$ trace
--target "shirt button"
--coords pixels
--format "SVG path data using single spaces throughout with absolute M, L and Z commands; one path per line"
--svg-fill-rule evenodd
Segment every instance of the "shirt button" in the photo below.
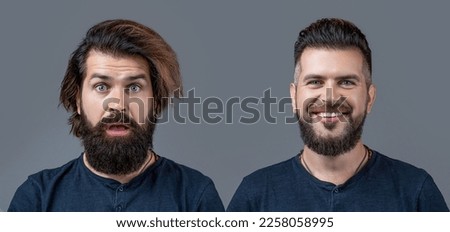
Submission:
M 336 188 L 335 190 L 334 188 L 334 193 L 338 193 L 339 191 L 340 190 Z
M 119 205 L 116 207 L 116 211 L 122 211 L 122 207 L 123 206 Z
M 123 191 L 123 187 L 122 186 L 117 189 L 121 192 Z

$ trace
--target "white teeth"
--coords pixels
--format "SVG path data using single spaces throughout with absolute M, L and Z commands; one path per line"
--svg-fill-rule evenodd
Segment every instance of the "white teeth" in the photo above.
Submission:
M 328 118 L 341 116 L 342 114 L 343 113 L 339 113 L 331 112 L 333 113 L 327 112 L 322 112 L 318 114 L 320 117 Z

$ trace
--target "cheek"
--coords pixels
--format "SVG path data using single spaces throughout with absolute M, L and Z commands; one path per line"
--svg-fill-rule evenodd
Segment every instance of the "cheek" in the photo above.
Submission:
M 142 121 L 145 117 L 146 107 L 142 104 L 131 103 L 129 106 L 129 111 L 131 118 L 132 118 L 136 121 L 140 123 L 142 123 Z
M 146 98 L 134 98 L 130 101 L 128 106 L 131 116 L 136 122 L 140 123 L 144 123 L 153 105 L 152 99 L 150 98 L 144 97 Z
M 102 118 L 104 116 L 105 112 L 103 108 L 102 101 L 100 100 L 95 99 L 91 97 L 82 97 L 81 105 L 81 109 L 84 114 L 86 115 L 87 119 L 92 125 L 96 125 Z
M 308 109 L 308 107 L 312 105 L 313 104 L 321 104 L 321 102 L 322 101 L 318 100 L 317 95 L 311 94 L 310 92 L 304 91 L 301 93 L 297 94 L 296 99 L 296 106 L 299 111 L 300 109 L 300 113 L 302 113 Z
M 299 91 L 301 92 L 297 92 L 296 101 L 296 105 L 297 109 L 305 109 L 303 108 L 307 107 L 308 101 L 307 102 L 308 96 L 309 95 L 305 95 L 304 92 L 305 91 Z
M 349 105 L 353 108 L 353 115 L 358 115 L 362 114 L 366 112 L 367 104 L 367 97 L 360 97 L 358 98 L 347 98 L 347 101 Z

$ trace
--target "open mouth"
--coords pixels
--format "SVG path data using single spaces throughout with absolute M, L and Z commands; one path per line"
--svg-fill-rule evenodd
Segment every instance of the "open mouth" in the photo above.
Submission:
M 315 110 L 317 111 L 310 111 L 309 113 L 309 117 L 317 120 L 320 121 L 329 123 L 331 122 L 348 121 L 344 119 L 349 116 L 350 112 L 339 112 L 341 111 L 335 112 L 337 111 L 329 112 L 321 111 Z
M 316 115 L 323 118 L 332 118 L 342 116 L 343 114 L 339 112 L 320 112 L 322 113 L 318 113 L 314 114 Z
M 123 136 L 128 134 L 130 129 L 131 128 L 127 125 L 123 124 L 111 124 L 106 127 L 106 133 L 111 136 Z

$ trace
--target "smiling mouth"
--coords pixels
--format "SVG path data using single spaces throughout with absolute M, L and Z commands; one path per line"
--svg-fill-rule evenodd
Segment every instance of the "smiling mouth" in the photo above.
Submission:
M 316 122 L 331 123 L 343 122 L 347 122 L 348 120 L 346 119 L 350 113 L 351 112 L 341 112 L 337 111 L 329 112 L 321 111 L 315 110 L 317 111 L 310 111 L 308 114 L 310 118 L 315 120 Z
M 320 112 L 322 113 L 318 113 L 314 114 L 316 115 L 323 118 L 332 118 L 342 116 L 343 114 L 339 112 L 335 113 L 337 112 Z
M 345 116 L 350 114 L 350 112 L 332 111 L 327 112 L 325 111 L 311 110 L 309 111 L 308 112 L 309 116 L 318 116 L 324 118 L 329 118 L 336 117 Z

